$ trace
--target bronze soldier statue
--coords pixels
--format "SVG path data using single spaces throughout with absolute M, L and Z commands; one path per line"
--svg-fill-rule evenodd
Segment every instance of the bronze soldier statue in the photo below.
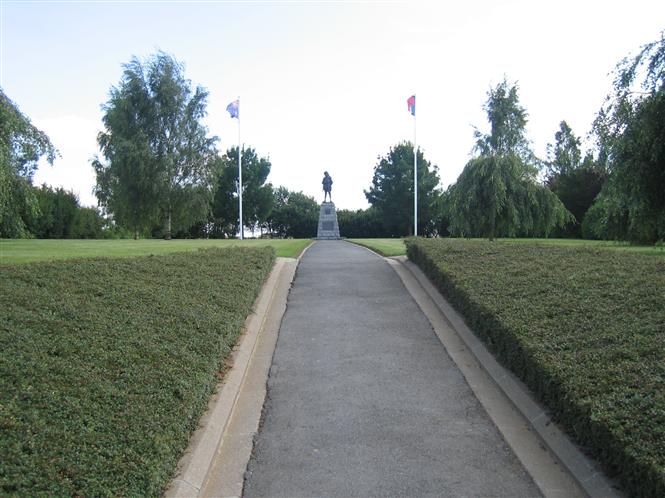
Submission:
M 324 173 L 324 177 L 322 182 L 324 194 L 324 201 L 322 202 L 326 202 L 326 197 L 328 197 L 329 201 L 332 202 L 331 199 L 331 189 L 333 182 L 332 178 L 330 176 L 326 170 Z

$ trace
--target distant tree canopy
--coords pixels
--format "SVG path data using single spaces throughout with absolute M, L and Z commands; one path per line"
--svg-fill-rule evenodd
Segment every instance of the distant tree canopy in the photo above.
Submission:
M 469 161 L 455 184 L 449 188 L 444 205 L 448 208 L 445 215 L 449 222 L 450 233 L 465 236 L 481 236 L 493 239 L 498 236 L 533 235 L 547 235 L 554 229 L 572 221 L 572 216 L 553 193 L 538 183 L 536 160 L 526 137 L 527 112 L 519 103 L 517 85 L 511 85 L 505 80 L 488 92 L 488 99 L 484 107 L 491 127 L 488 135 L 475 130 L 477 156 Z
M 254 148 L 248 147 L 242 150 L 243 190 L 243 225 L 252 229 L 256 227 L 265 227 L 272 210 L 274 202 L 272 185 L 266 182 L 271 169 L 271 163 L 267 158 L 259 157 Z M 232 147 L 222 156 L 219 167 L 216 190 L 212 207 L 212 221 L 214 225 L 213 233 L 224 236 L 235 236 L 238 232 L 239 210 L 237 186 L 238 182 L 238 147 Z
M 105 238 L 115 236 L 114 231 L 108 227 L 106 221 L 95 208 L 81 207 L 77 195 L 62 188 L 54 188 L 44 185 L 34 189 L 40 213 L 29 228 L 31 234 L 38 238 L 47 239 L 84 239 Z
M 379 161 L 374 170 L 372 184 L 369 189 L 364 191 L 366 198 L 382 221 L 385 237 L 405 236 L 413 233 L 413 214 L 414 193 L 413 189 L 414 153 L 413 144 L 409 142 L 403 142 L 391 148 L 388 154 L 384 157 L 379 157 Z M 423 235 L 430 235 L 434 232 L 437 202 L 440 192 L 438 188 L 439 184 L 438 168 L 425 159 L 420 148 L 417 155 L 418 174 L 418 234 Z
M 592 153 L 587 153 L 582 160 L 581 141 L 573 132 L 566 121 L 561 121 L 559 130 L 555 134 L 555 143 L 548 146 L 548 160 L 546 164 L 546 178 L 545 182 L 548 188 L 558 196 L 568 211 L 572 213 L 575 218 L 576 222 L 568 225 L 565 229 L 557 231 L 557 235 L 581 237 L 582 226 L 587 212 L 595 200 L 607 178 L 606 170 L 594 159 Z
M 207 137 L 207 129 L 200 121 L 205 116 L 208 92 L 200 86 L 192 89 L 191 82 L 184 77 L 184 66 L 170 55 L 160 52 L 143 61 L 134 57 L 124 67 L 123 75 L 118 87 L 111 88 L 109 101 L 103 106 L 105 131 L 99 134 L 98 142 L 106 163 L 97 159 L 92 162 L 97 174 L 96 194 L 100 203 L 119 225 L 126 227 L 137 234 L 148 229 L 159 219 L 164 225 L 166 238 L 170 238 L 172 229 L 184 228 L 207 218 L 213 193 L 214 175 L 218 158 L 215 146 L 217 137 Z
M 665 33 L 660 40 L 645 45 L 635 57 L 622 60 L 617 66 L 613 94 L 608 97 L 594 124 L 594 130 L 598 139 L 600 151 L 607 159 L 609 180 L 592 208 L 594 222 L 590 230 L 598 237 L 627 239 L 637 242 L 654 242 L 665 239 Z
M 300 192 L 289 191 L 286 187 L 281 186 L 274 191 L 274 205 L 268 219 L 268 225 L 271 233 L 278 237 L 291 238 L 308 238 L 315 237 L 317 233 L 318 220 L 319 214 L 319 205 L 315 199 Z
M 25 237 L 30 235 L 28 228 L 39 215 L 38 203 L 32 188 L 32 178 L 37 167 L 38 160 L 43 156 L 51 165 L 57 155 L 57 151 L 46 134 L 35 127 L 30 121 L 5 94 L 0 87 L 0 237 L 7 238 Z

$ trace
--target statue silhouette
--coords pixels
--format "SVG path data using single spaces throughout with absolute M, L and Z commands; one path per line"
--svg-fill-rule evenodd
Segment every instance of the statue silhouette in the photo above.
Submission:
M 322 182 L 324 194 L 324 201 L 322 202 L 326 202 L 326 197 L 328 198 L 331 203 L 331 189 L 333 182 L 332 178 L 330 176 L 326 170 L 324 173 L 324 177 Z

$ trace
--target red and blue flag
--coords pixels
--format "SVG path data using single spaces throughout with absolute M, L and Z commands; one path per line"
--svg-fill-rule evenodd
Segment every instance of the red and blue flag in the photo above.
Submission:
M 416 108 L 416 99 L 415 95 L 410 96 L 407 101 L 408 107 L 408 111 L 414 116 L 415 116 Z

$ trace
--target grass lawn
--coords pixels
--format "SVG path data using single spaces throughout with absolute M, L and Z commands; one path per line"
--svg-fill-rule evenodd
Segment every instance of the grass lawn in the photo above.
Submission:
M 665 496 L 665 259 L 632 252 L 606 250 L 603 245 L 580 246 L 477 241 L 454 239 L 412 239 L 406 239 L 408 257 L 421 267 L 439 289 L 463 315 L 473 330 L 481 336 L 502 362 L 522 379 L 545 404 L 567 432 L 582 446 L 601 461 L 609 473 L 618 476 L 629 496 Z
M 103 258 L 7 265 L 0 267 L 0 446 L 0 496 L 160 496 L 174 474 L 178 462 L 220 376 L 221 371 L 274 261 L 274 250 L 267 248 L 212 248 L 194 252 L 132 258 Z
M 609 249 L 642 253 L 644 254 L 665 256 L 665 246 L 640 246 L 632 245 L 626 242 L 604 241 L 576 239 L 544 239 L 522 238 L 507 238 L 498 240 L 502 242 L 533 244 L 541 244 L 562 246 L 583 247 Z M 365 246 L 384 256 L 397 256 L 406 254 L 406 247 L 404 244 L 404 239 L 390 238 L 370 238 L 368 239 L 348 239 L 348 241 Z M 469 239 L 481 241 L 482 239 Z
M 368 238 L 364 239 L 346 239 L 350 242 L 367 247 L 380 254 L 387 257 L 403 255 L 406 253 L 406 248 L 404 244 L 404 239 L 398 238 Z
M 186 251 L 193 251 L 201 248 L 238 246 L 247 247 L 257 247 L 270 246 L 274 248 L 278 257 L 298 257 L 302 251 L 311 241 L 307 239 L 246 239 L 242 241 L 235 239 L 180 239 L 168 241 L 159 239 L 123 240 L 83 240 L 49 239 L 0 239 L 0 263 L 7 264 L 62 259 L 98 257 L 128 257 L 146 255 L 155 255 Z

